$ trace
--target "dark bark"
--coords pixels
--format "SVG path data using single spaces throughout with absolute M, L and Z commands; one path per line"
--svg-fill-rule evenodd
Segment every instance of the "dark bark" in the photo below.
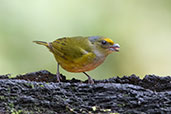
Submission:
M 116 112 L 121 113 L 140 114 L 141 112 L 150 113 L 171 113 L 171 76 L 161 77 L 153 75 L 147 75 L 144 79 L 140 79 L 134 75 L 128 76 L 130 77 L 125 76 L 121 78 L 117 77 L 112 78 L 104 80 L 95 80 L 95 84 L 87 84 L 87 81 L 83 82 L 79 80 L 74 79 L 68 80 L 62 75 L 63 82 L 59 83 L 56 82 L 55 75 L 47 71 L 38 71 L 40 72 L 29 73 L 24 75 L 20 75 L 15 78 L 8 79 L 9 75 L 0 76 L 0 113 L 9 113 L 13 112 L 24 113 L 48 113 L 52 114 L 57 113 L 61 114 L 66 113 L 66 114 L 79 113 L 96 113 L 107 113 Z

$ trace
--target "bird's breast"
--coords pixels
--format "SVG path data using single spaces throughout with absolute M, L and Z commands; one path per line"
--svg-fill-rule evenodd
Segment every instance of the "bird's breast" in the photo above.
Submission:
M 67 64 L 63 62 L 60 62 L 60 64 L 62 67 L 64 69 L 70 72 L 84 72 L 89 71 L 94 69 L 104 62 L 105 58 L 106 57 L 102 57 L 96 56 L 94 57 L 95 58 L 89 57 L 88 61 L 87 59 L 84 60 L 83 58 L 82 61 L 79 62 L 67 61 Z

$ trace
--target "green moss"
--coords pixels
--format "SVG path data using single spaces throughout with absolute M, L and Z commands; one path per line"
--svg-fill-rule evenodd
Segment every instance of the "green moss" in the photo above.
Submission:
M 5 98 L 5 97 L 1 95 L 0 98 L 0 100 L 4 100 Z
M 124 107 L 126 105 L 124 104 L 117 104 L 118 107 Z
M 44 85 L 42 84 L 38 85 L 41 87 L 44 87 Z
M 13 109 L 12 111 L 11 109 L 11 114 L 20 114 L 24 112 L 21 110 L 17 110 Z
M 30 83 L 26 83 L 27 86 L 32 88 L 33 90 L 35 88 L 34 84 Z
M 12 103 L 8 103 L 8 105 L 12 110 L 14 108 L 14 104 Z
M 101 111 L 106 112 L 110 112 L 112 110 L 110 109 L 101 109 Z

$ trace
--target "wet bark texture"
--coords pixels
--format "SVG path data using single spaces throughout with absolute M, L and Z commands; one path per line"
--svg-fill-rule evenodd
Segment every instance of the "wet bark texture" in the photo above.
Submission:
M 0 75 L 0 113 L 34 113 L 59 114 L 85 114 L 90 113 L 94 114 L 99 113 L 120 113 L 139 114 L 143 112 L 146 113 L 156 113 L 171 114 L 171 76 L 161 77 L 153 75 L 148 75 L 141 79 L 135 75 L 127 76 L 121 77 L 123 78 L 115 77 L 104 80 L 95 80 L 95 85 L 87 84 L 87 81 L 83 82 L 79 80 L 74 79 L 70 80 L 66 80 L 65 76 L 62 76 L 64 82 L 58 83 L 56 82 L 55 75 L 47 71 L 43 70 L 43 71 L 34 72 L 23 75 L 19 75 L 14 78 L 9 78 L 9 75 Z

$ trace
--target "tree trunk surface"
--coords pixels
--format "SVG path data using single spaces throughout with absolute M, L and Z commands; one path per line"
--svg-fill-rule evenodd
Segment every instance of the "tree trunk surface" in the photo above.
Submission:
M 125 76 L 121 78 L 115 77 L 109 79 L 101 80 L 94 80 L 96 84 L 87 84 L 87 79 L 86 81 L 82 81 L 74 79 L 70 80 L 66 80 L 65 76 L 62 75 L 62 82 L 57 84 L 55 75 L 45 70 L 36 72 L 30 73 L 23 75 L 19 75 L 14 78 L 10 78 L 9 79 L 10 75 L 0 75 L 0 114 L 6 114 L 10 113 L 17 114 L 28 114 L 26 113 L 33 114 L 59 114 L 103 114 L 114 113 L 137 114 L 156 113 L 171 114 L 171 76 L 161 77 L 153 75 L 147 75 L 142 79 L 135 75 Z

